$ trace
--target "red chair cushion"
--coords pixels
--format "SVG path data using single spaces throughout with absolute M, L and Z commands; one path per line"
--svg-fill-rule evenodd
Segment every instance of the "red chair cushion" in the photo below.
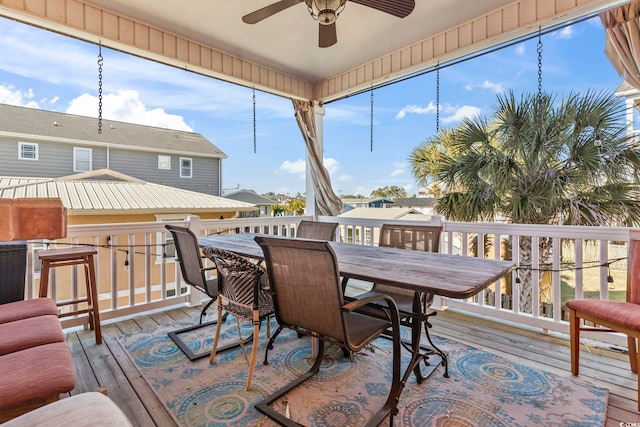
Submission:
M 35 299 L 14 302 L 0 305 L 0 324 L 33 317 L 45 315 L 58 315 L 58 310 L 55 301 L 49 298 L 39 298 Z
M 0 355 L 2 355 L 14 352 L 41 345 L 58 342 L 64 342 L 64 336 L 63 331 L 57 316 L 53 315 L 47 315 L 45 316 L 34 317 L 0 324 Z
M 634 329 L 640 329 L 640 304 L 629 303 L 620 301 L 598 300 L 590 300 L 569 300 L 565 302 L 566 307 L 575 310 L 579 313 L 584 313 L 602 320 L 611 323 Z
M 0 412 L 27 404 L 40 402 L 63 393 L 70 392 L 75 386 L 75 380 L 71 354 L 65 341 L 57 343 L 47 344 L 0 356 Z

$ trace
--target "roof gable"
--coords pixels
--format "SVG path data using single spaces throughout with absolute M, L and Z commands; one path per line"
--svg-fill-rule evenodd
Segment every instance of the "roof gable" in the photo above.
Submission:
M 102 119 L 102 132 L 98 133 L 98 118 L 74 115 L 44 110 L 0 104 L 0 136 L 13 136 L 28 137 L 33 140 L 93 145 L 113 145 L 119 148 L 158 152 L 175 153 L 201 157 L 227 158 L 227 156 L 215 145 L 198 133 L 135 124 Z

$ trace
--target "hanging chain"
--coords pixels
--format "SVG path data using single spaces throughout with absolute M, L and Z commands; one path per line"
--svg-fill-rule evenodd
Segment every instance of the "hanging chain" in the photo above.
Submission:
M 103 58 L 101 48 L 101 44 L 99 44 L 99 51 L 97 63 L 98 63 L 98 134 L 102 134 L 102 110 L 103 88 L 103 84 L 102 80 L 103 78 L 102 74 Z
M 538 36 L 537 50 L 538 56 L 538 96 L 540 102 L 543 94 L 542 81 L 542 58 L 543 44 L 541 38 L 541 27 L 539 27 Z
M 256 126 L 256 98 L 255 87 L 253 87 L 253 151 L 255 155 L 257 147 Z
M 538 110 L 538 117 L 540 125 L 543 123 L 543 98 L 542 75 L 542 58 L 543 46 L 541 38 L 541 27 L 539 27 L 538 36 L 537 50 L 538 56 L 538 93 L 537 98 Z
M 370 97 L 370 152 L 374 151 L 373 150 L 373 144 L 374 112 L 374 98 L 373 85 L 371 86 Z
M 439 133 L 440 117 L 440 70 L 439 61 L 436 66 L 436 133 Z

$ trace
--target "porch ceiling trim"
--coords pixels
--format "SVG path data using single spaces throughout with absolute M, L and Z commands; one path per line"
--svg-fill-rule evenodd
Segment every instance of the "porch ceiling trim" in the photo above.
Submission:
M 111 48 L 193 72 L 290 98 L 328 102 L 382 83 L 459 58 L 534 32 L 540 27 L 546 28 L 623 3 L 628 0 L 518 0 L 506 6 L 401 49 L 319 82 L 306 81 L 233 55 L 215 48 L 140 21 L 79 0 L 0 0 L 0 15 Z

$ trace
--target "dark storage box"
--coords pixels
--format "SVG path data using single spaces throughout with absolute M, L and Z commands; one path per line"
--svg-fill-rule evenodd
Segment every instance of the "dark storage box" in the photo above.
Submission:
M 14 241 L 10 242 L 0 242 L 0 304 L 23 300 L 25 292 L 25 278 L 27 254 L 27 250 L 28 246 L 26 241 Z

